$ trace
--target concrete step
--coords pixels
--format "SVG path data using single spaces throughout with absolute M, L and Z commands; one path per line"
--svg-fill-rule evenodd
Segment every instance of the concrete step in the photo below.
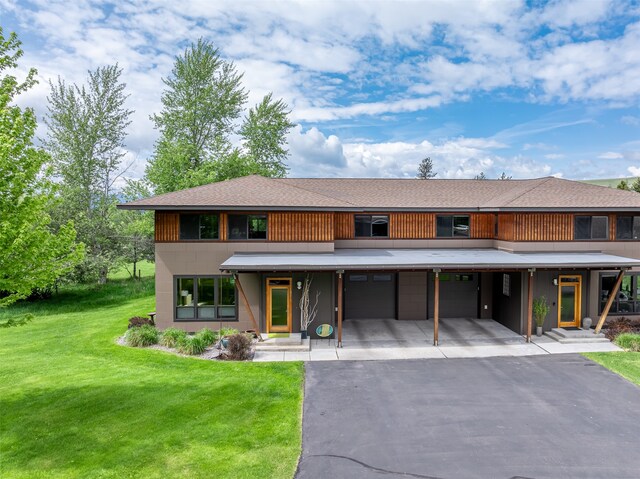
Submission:
M 310 351 L 310 339 L 305 339 L 303 340 L 298 337 L 297 342 L 293 341 L 284 342 L 280 341 L 273 341 L 276 339 L 281 340 L 286 338 L 272 338 L 256 343 L 255 351 L 266 351 L 289 352 L 306 352 Z
M 601 333 L 596 335 L 591 331 L 584 330 L 578 331 L 572 331 L 562 330 L 562 328 L 554 328 L 553 330 L 545 332 L 545 336 L 549 337 L 563 344 L 597 343 L 606 343 L 611 342 Z M 572 335 L 571 333 L 577 333 Z

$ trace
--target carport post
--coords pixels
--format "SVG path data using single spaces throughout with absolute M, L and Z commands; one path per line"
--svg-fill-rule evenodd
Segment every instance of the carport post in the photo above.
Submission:
M 533 298 L 533 276 L 536 268 L 528 269 L 529 274 L 528 277 L 528 291 L 527 314 L 526 339 L 526 342 L 531 343 L 532 314 Z
M 337 310 L 338 332 L 338 341 L 337 343 L 338 347 L 342 347 L 342 330 L 343 302 L 342 298 L 343 294 L 343 278 L 342 271 L 338 271 L 338 283 L 337 287 L 338 291 L 337 300 Z
M 434 269 L 435 276 L 434 283 L 434 346 L 438 346 L 438 338 L 439 316 L 439 275 L 440 269 Z

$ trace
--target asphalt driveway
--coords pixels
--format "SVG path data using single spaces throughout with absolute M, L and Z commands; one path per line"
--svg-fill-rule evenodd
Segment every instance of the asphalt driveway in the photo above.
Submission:
M 464 478 L 637 478 L 640 470 L 640 388 L 579 355 L 470 359 L 317 362 L 307 362 L 303 428 L 303 449 L 296 478 L 369 478 L 374 477 Z

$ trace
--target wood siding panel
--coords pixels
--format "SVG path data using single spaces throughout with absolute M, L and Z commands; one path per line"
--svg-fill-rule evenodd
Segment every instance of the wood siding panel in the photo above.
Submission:
M 493 214 L 487 214 L 475 213 L 470 215 L 470 237 L 477 239 L 489 239 L 494 238 L 495 229 L 494 222 L 495 219 Z
M 268 214 L 268 240 L 276 242 L 326 242 L 334 240 L 334 213 L 296 213 L 274 212 Z
M 155 242 L 170 242 L 179 241 L 179 214 L 173 213 L 160 212 L 156 211 L 155 216 Z
M 355 231 L 354 218 L 354 213 L 335 213 L 334 217 L 335 229 L 335 239 L 353 239 Z
M 499 215 L 499 239 L 511 241 L 573 241 L 574 220 L 572 214 L 546 213 L 517 213 L 515 214 L 503 214 Z
M 498 239 L 506 241 L 514 241 L 515 233 L 515 214 L 511 213 L 503 213 L 498 215 Z
M 390 225 L 389 226 L 389 237 L 393 239 L 423 239 L 435 237 L 435 215 L 431 213 L 391 213 L 389 216 Z

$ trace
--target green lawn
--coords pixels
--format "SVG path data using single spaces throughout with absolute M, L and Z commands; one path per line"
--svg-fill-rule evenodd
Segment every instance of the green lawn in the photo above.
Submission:
M 25 326 L 0 329 L 0 476 L 4 478 L 122 478 L 126 477 L 163 478 L 268 478 L 293 476 L 301 446 L 301 422 L 303 367 L 301 363 L 228 363 L 179 357 L 158 351 L 120 347 L 113 342 L 125 330 L 128 317 L 154 310 L 153 279 L 148 277 L 141 282 L 119 279 L 99 288 L 82 286 L 68 287 L 52 300 L 15 305 L 0 312 L 0 320 L 30 312 L 36 318 Z
M 605 353 L 585 353 L 584 356 L 600 364 L 636 384 L 640 386 L 640 352 L 607 352 Z

